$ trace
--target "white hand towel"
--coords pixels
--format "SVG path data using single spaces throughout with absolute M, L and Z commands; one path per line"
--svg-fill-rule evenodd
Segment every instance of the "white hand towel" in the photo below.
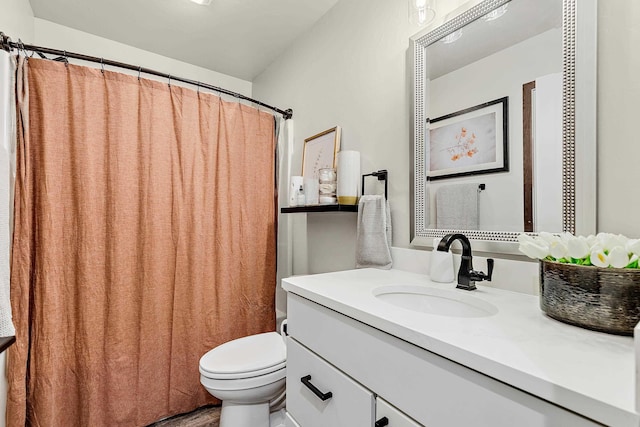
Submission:
M 467 184 L 448 185 L 440 187 L 437 191 L 436 196 L 436 223 L 438 229 L 469 230 L 479 230 L 479 204 L 478 193 L 479 183 Z
M 390 210 L 388 202 L 383 196 L 377 195 L 365 195 L 360 197 L 358 212 L 356 256 L 356 268 L 367 268 L 372 267 L 384 269 L 390 269 L 392 265 L 391 250 L 392 239 Z

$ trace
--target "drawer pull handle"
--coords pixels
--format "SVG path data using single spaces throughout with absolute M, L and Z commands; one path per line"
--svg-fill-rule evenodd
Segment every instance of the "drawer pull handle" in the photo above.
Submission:
M 320 399 L 323 401 L 325 401 L 331 398 L 332 398 L 332 392 L 330 391 L 326 393 L 322 393 L 318 388 L 311 383 L 311 375 L 308 375 L 301 378 L 301 382 L 309 389 Z
M 387 426 L 389 425 L 389 421 L 387 417 L 384 417 L 375 422 L 374 426 L 377 427 L 382 427 Z

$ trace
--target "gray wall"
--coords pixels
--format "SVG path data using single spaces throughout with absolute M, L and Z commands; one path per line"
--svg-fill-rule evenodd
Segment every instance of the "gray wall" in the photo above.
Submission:
M 418 30 L 407 23 L 406 1 L 372 0 L 342 0 L 324 18 L 254 81 L 254 95 L 259 98 L 294 109 L 296 151 L 293 165 L 300 164 L 304 138 L 336 125 L 343 126 L 343 148 L 361 151 L 363 173 L 382 168 L 389 170 L 393 222 L 394 246 L 409 247 L 409 175 L 410 79 L 411 65 L 407 59 L 409 37 Z M 636 53 L 640 42 L 640 3 L 636 0 L 601 0 L 599 4 L 598 69 L 598 230 L 640 237 L 640 201 L 638 185 L 640 174 L 637 164 L 640 157 L 640 135 L 634 127 L 640 112 L 637 102 L 640 97 L 640 82 L 635 76 L 640 68 L 640 56 Z M 345 219 L 326 214 L 308 215 L 307 234 L 294 236 L 295 245 L 308 245 L 308 271 L 313 273 L 354 267 L 354 253 L 355 218 Z M 439 0 L 439 19 L 459 5 L 457 1 Z

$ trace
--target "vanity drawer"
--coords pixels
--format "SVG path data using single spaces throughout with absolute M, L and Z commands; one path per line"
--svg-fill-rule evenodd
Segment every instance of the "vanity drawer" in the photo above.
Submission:
M 372 427 L 375 408 L 375 399 L 373 394 L 294 340 L 289 337 L 287 341 L 287 411 L 300 426 L 307 427 Z
M 376 400 L 376 426 L 401 427 L 422 427 L 422 426 L 379 397 Z

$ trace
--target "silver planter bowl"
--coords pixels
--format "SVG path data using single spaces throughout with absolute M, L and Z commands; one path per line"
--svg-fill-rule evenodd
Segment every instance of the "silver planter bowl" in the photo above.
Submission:
M 633 329 L 640 320 L 640 269 L 624 269 L 583 266 L 546 261 L 540 261 L 540 307 L 551 318 L 581 327 L 598 331 L 622 335 L 633 335 Z

